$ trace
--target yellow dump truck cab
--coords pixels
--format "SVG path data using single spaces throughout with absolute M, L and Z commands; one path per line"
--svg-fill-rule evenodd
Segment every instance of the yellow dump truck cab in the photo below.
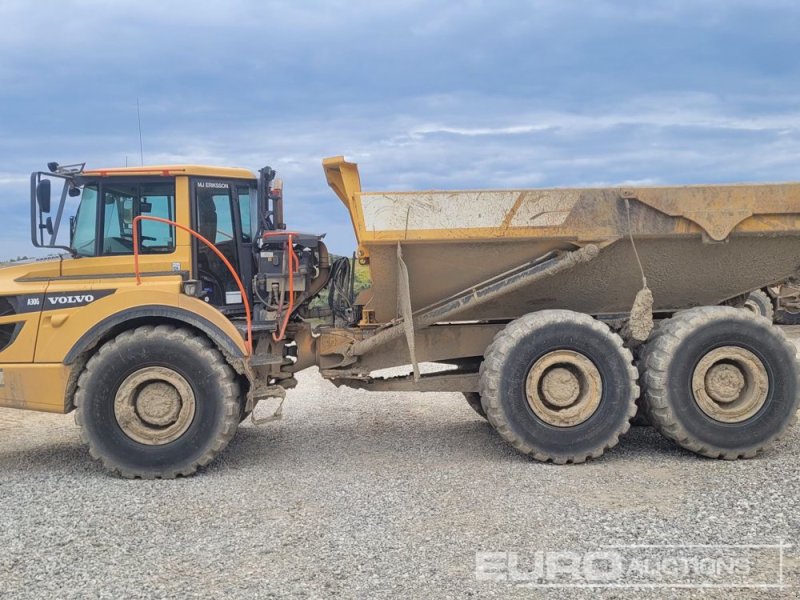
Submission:
M 53 257 L 0 269 L 0 406 L 64 413 L 79 407 L 77 419 L 94 454 L 116 471 L 131 476 L 188 474 L 207 461 L 227 442 L 244 414 L 253 407 L 256 374 L 264 375 L 267 383 L 291 374 L 280 373 L 288 325 L 281 328 L 288 294 L 301 305 L 302 295 L 315 289 L 302 275 L 322 277 L 318 256 L 325 253 L 318 237 L 293 235 L 291 252 L 299 254 L 292 262 L 283 228 L 280 189 L 268 167 L 255 174 L 245 169 L 179 165 L 85 170 L 83 165 L 62 166 L 52 163 L 48 170 L 31 174 L 31 241 L 36 247 L 53 249 Z M 253 296 L 275 294 L 277 305 L 252 307 Z M 270 342 L 258 351 L 268 356 L 257 365 L 251 354 L 262 338 Z M 292 290 L 279 289 L 286 280 L 287 261 L 292 266 Z M 309 239 L 315 253 L 300 244 Z M 268 265 L 259 276 L 259 260 Z M 282 328 L 282 340 L 272 338 Z
M 186 224 L 197 223 L 206 235 L 242 272 L 251 264 L 249 247 L 251 198 L 256 199 L 256 175 L 244 169 L 183 166 L 86 170 L 33 175 L 39 188 L 40 204 L 31 204 L 44 218 L 32 221 L 32 237 L 35 245 L 64 251 L 60 256 L 0 270 L 0 282 L 4 344 L 0 351 L 0 405 L 65 413 L 73 408 L 74 380 L 91 350 L 122 330 L 143 323 L 182 323 L 205 332 L 232 357 L 244 357 L 245 347 L 242 336 L 224 312 L 236 313 L 239 302 L 225 302 L 230 275 L 203 254 L 187 232 L 162 223 L 143 221 L 140 226 L 140 256 L 141 284 L 137 284 L 133 266 L 133 217 L 149 214 Z M 64 175 L 63 201 L 74 196 L 78 208 L 68 223 L 68 235 L 58 236 L 58 225 L 66 225 L 66 205 L 48 206 L 46 196 L 48 175 Z M 204 277 L 218 283 L 208 301 L 183 294 L 183 282 Z M 69 242 L 58 247 L 59 237 Z

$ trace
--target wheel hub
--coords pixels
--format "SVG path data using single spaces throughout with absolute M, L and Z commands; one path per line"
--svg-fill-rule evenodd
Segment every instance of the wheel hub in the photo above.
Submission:
M 710 397 L 717 403 L 724 404 L 735 401 L 740 395 L 746 384 L 745 377 L 741 370 L 735 364 L 717 363 L 710 368 L 706 374 L 705 379 L 705 389 Z
M 745 421 L 757 413 L 766 402 L 769 390 L 769 379 L 764 364 L 755 354 L 743 348 L 732 346 L 727 346 L 713 349 L 703 357 L 695 368 L 692 379 L 692 387 L 696 403 L 705 414 L 719 422 L 736 423 Z
M 114 408 L 117 421 L 124 433 L 133 440 L 148 445 L 161 445 L 173 441 L 185 433 L 194 418 L 196 407 L 194 392 L 184 377 L 171 369 L 164 367 L 146 367 L 135 372 L 125 379 L 116 394 Z
M 602 396 L 602 379 L 598 370 L 589 358 L 577 352 L 569 350 L 558 350 L 549 353 L 538 359 L 531 368 L 526 379 L 526 393 L 528 402 L 535 415 L 546 423 L 559 427 L 570 427 L 584 422 L 597 410 Z
M 557 407 L 568 407 L 576 401 L 580 393 L 580 382 L 577 376 L 568 369 L 563 367 L 553 367 L 546 372 L 542 378 L 542 394 L 545 402 Z
M 179 415 L 181 407 L 181 399 L 176 388 L 165 382 L 158 381 L 156 382 L 143 384 L 136 399 L 136 411 L 143 421 L 153 425 L 166 426 L 174 422 Z

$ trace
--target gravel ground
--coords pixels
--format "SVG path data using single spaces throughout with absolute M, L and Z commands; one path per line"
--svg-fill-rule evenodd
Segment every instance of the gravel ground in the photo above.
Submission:
M 728 462 L 699 458 L 672 445 L 650 428 L 634 428 L 603 458 L 585 465 L 559 467 L 535 463 L 513 452 L 458 394 L 375 394 L 336 388 L 309 372 L 289 395 L 283 420 L 263 427 L 242 426 L 226 452 L 199 476 L 173 481 L 127 481 L 108 476 L 82 447 L 72 417 L 0 410 L 0 598 L 323 597 L 524 597 L 678 597 L 797 597 L 800 573 L 797 547 L 785 548 L 783 589 L 724 589 L 526 588 L 516 581 L 486 581 L 476 578 L 476 552 L 501 552 L 502 566 L 518 556 L 521 571 L 531 570 L 538 552 L 592 552 L 612 545 L 653 544 L 797 544 L 800 527 L 798 513 L 800 428 L 795 427 L 773 450 L 755 460 Z M 751 581 L 776 581 L 775 549 L 730 549 L 751 558 Z M 625 557 L 680 556 L 713 551 L 633 548 L 611 550 Z

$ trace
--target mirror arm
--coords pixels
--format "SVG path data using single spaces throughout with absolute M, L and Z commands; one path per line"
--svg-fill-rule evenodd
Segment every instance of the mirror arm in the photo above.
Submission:
M 40 176 L 40 173 L 35 172 L 31 174 L 30 214 L 31 230 L 31 241 L 35 247 L 41 247 L 39 241 L 39 237 L 37 234 L 38 227 L 37 226 L 39 222 L 37 219 L 37 189 Z

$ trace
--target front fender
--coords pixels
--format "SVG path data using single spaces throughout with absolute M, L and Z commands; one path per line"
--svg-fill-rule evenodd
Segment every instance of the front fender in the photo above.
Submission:
M 149 319 L 166 319 L 183 323 L 202 331 L 229 356 L 238 359 L 245 358 L 245 348 L 238 332 L 234 327 L 232 332 L 209 320 L 204 316 L 181 307 L 162 305 L 150 305 L 128 309 L 105 318 L 82 335 L 65 356 L 63 362 L 68 365 L 73 363 L 85 352 L 94 347 L 107 336 L 108 332 L 128 322 L 137 321 L 145 321 Z

